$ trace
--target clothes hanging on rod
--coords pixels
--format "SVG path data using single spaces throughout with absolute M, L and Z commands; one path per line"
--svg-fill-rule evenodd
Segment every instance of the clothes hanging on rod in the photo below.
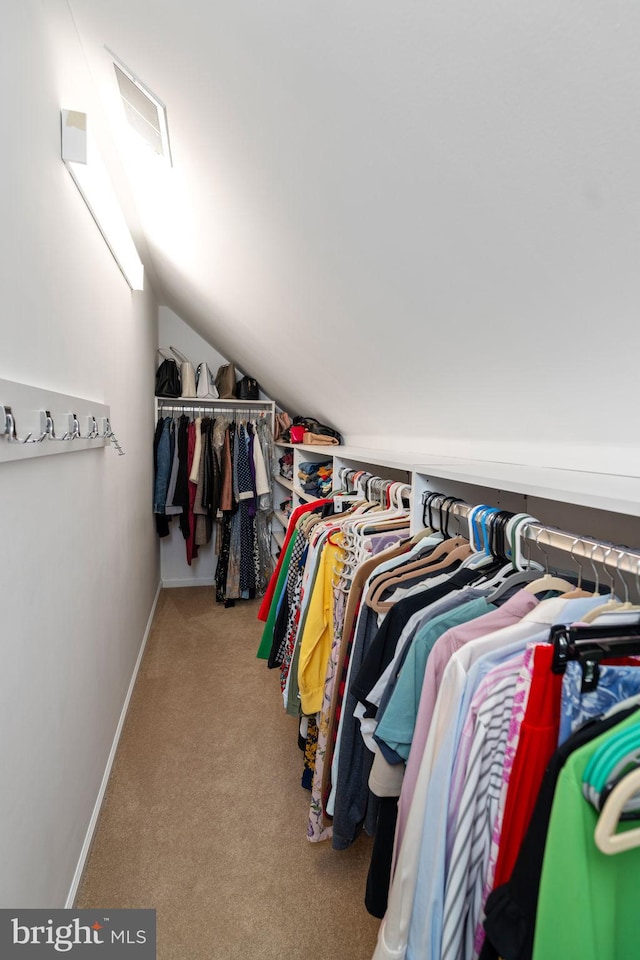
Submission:
M 401 955 L 452 958 L 478 957 L 483 941 L 483 907 L 496 881 L 500 860 L 519 849 L 545 769 L 559 741 L 580 724 L 599 713 L 615 687 L 618 698 L 640 691 L 640 669 L 619 658 L 609 663 L 606 685 L 591 700 L 581 692 L 582 672 L 574 663 L 564 679 L 552 673 L 553 649 L 548 643 L 552 625 L 581 619 L 602 600 L 587 593 L 572 600 L 554 590 L 555 598 L 530 592 L 535 583 L 515 593 L 496 610 L 453 627 L 434 621 L 410 640 L 409 652 L 398 674 L 394 693 L 383 711 L 378 711 L 376 737 L 384 762 L 407 762 L 402 780 L 398 821 L 395 833 L 396 859 L 388 906 L 380 932 L 375 958 Z M 513 953 L 503 937 L 500 956 L 521 958 L 528 954 Z M 637 623 L 638 612 L 621 611 L 616 618 L 627 617 Z M 524 616 L 515 607 L 536 601 Z M 537 581 L 545 592 L 550 582 L 546 574 Z M 511 624 L 500 625 L 498 618 L 515 614 Z M 496 591 L 484 599 L 495 604 Z M 567 951 L 545 956 L 568 956 Z M 376 906 L 384 909 L 384 895 Z
M 374 958 L 447 958 L 532 957 L 536 924 L 535 960 L 570 955 L 566 946 L 554 954 L 549 945 L 553 922 L 538 913 L 557 896 L 557 885 L 541 882 L 539 911 L 530 884 L 522 894 L 533 854 L 540 856 L 538 798 L 545 796 L 545 770 L 563 744 L 613 703 L 640 695 L 640 612 L 629 603 L 628 586 L 622 578 L 624 600 L 613 598 L 613 573 L 608 587 L 583 583 L 579 555 L 612 561 L 614 568 L 638 571 L 639 555 L 590 540 L 591 554 L 576 536 L 546 529 L 532 518 L 482 506 L 471 508 L 435 493 L 425 506 L 431 527 L 411 542 L 407 530 L 398 530 L 401 512 L 383 517 L 392 486 L 363 473 L 340 471 L 339 482 L 358 493 L 352 502 L 337 496 L 292 513 L 279 569 L 270 586 L 267 619 L 259 654 L 279 669 L 285 708 L 302 717 L 307 749 L 302 783 L 312 790 L 307 836 L 312 842 L 331 838 L 334 848 L 345 849 L 363 828 L 375 837 L 365 899 L 370 912 L 384 918 Z M 541 530 L 555 546 L 565 546 L 577 568 L 561 575 L 522 556 L 522 541 L 531 540 L 540 547 Z M 593 626 L 607 642 L 565 631 L 565 626 L 588 618 L 594 612 Z M 468 525 L 468 540 L 451 533 L 457 517 Z M 564 673 L 554 672 L 566 651 L 583 657 L 563 663 Z M 521 905 L 525 920 L 512 929 Z M 626 645 L 610 646 L 622 631 Z M 529 841 L 530 822 L 539 833 Z M 515 876 L 513 890 L 504 884 Z
M 270 666 L 280 668 L 281 689 L 287 710 L 297 716 L 300 710 L 323 714 L 319 717 L 310 821 L 310 840 L 325 829 L 318 814 L 320 789 L 319 774 L 322 761 L 331 745 L 331 732 L 326 721 L 329 708 L 328 700 L 331 686 L 325 675 L 331 670 L 331 683 L 338 672 L 336 656 L 346 615 L 346 585 L 356 564 L 375 553 L 393 548 L 408 538 L 408 512 L 399 495 L 392 509 L 385 509 L 388 488 L 393 487 L 397 494 L 409 492 L 407 486 L 380 482 L 376 500 L 366 500 L 364 495 L 365 477 L 359 476 L 361 493 L 349 501 L 349 497 L 336 497 L 307 505 L 294 512 L 290 520 L 275 585 L 272 579 L 269 594 L 273 598 L 258 655 L 268 660 Z M 341 512 L 346 503 L 349 513 Z
M 218 410 L 209 406 L 173 407 L 169 404 L 160 404 L 154 443 L 154 509 L 158 534 L 162 537 L 169 535 L 171 519 L 176 516 L 185 541 L 186 559 L 189 566 L 198 556 L 199 547 L 209 542 L 215 536 L 218 558 L 215 577 L 217 601 L 231 606 L 236 599 L 262 596 L 274 568 L 270 548 L 270 520 L 273 506 L 268 470 L 273 454 L 272 430 L 263 412 Z

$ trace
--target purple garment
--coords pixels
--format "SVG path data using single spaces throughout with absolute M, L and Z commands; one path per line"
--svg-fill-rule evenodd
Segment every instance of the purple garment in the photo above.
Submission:
M 370 540 L 371 546 L 370 554 L 374 555 L 386 549 L 394 546 L 403 540 L 407 539 L 409 533 L 405 530 L 400 530 L 372 536 Z

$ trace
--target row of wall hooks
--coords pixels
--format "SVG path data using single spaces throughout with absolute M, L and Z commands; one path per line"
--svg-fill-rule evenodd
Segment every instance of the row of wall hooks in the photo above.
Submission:
M 71 442 L 75 440 L 106 440 L 112 442 L 119 455 L 124 455 L 124 451 L 118 441 L 112 429 L 109 418 L 105 416 L 97 417 L 90 414 L 81 416 L 71 413 L 57 415 L 55 424 L 50 411 L 45 409 L 34 411 L 34 418 L 38 427 L 22 436 L 19 435 L 15 417 L 10 406 L 0 404 L 0 437 L 5 437 L 9 443 L 24 444 L 32 444 L 48 442 Z

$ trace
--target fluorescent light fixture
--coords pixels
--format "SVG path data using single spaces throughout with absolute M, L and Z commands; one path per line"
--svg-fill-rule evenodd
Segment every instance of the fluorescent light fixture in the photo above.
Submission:
M 143 290 L 144 268 L 139 256 L 106 169 L 93 142 L 87 135 L 87 115 L 79 111 L 61 110 L 62 136 L 62 158 L 71 176 L 79 190 L 122 273 L 133 290 Z

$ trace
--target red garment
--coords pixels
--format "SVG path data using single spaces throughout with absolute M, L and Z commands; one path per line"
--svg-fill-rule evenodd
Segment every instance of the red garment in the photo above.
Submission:
M 189 480 L 188 482 L 189 496 L 189 508 L 188 512 L 189 530 L 189 536 L 186 540 L 186 555 L 187 563 L 191 566 L 192 559 L 198 557 L 198 548 L 195 542 L 195 526 L 194 507 L 197 491 L 197 484 Z M 188 475 L 190 475 L 193 463 L 196 443 L 196 429 L 195 422 L 191 421 L 188 426 L 187 443 L 188 441 L 187 462 L 187 469 Z
M 271 577 L 258 614 L 258 619 L 264 622 L 268 620 L 269 612 L 274 595 L 280 571 L 285 555 L 286 550 L 289 543 L 297 522 L 300 516 L 315 509 L 320 506 L 330 503 L 330 499 L 320 499 L 308 504 L 304 504 L 294 510 L 291 515 L 289 521 L 286 536 L 274 571 Z
M 538 796 L 545 770 L 557 748 L 560 722 L 562 674 L 552 674 L 553 644 L 540 644 L 535 647 L 532 680 L 525 715 L 522 723 L 518 745 L 508 785 L 494 884 L 494 889 L 509 880 L 514 866 Z M 638 664 L 633 658 L 618 658 L 602 662 L 619 665 Z

